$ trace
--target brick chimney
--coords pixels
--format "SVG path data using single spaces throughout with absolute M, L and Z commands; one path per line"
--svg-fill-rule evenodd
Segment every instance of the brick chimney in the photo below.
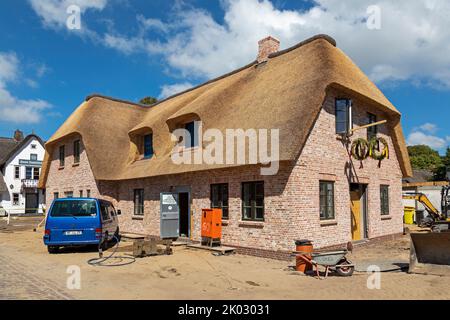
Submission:
M 268 36 L 258 42 L 259 47 L 259 51 L 257 59 L 258 63 L 260 63 L 268 61 L 268 58 L 270 54 L 278 52 L 280 47 L 280 41 L 276 39 L 271 36 Z
M 14 140 L 18 141 L 19 142 L 23 140 L 24 138 L 23 132 L 17 129 L 14 133 Z

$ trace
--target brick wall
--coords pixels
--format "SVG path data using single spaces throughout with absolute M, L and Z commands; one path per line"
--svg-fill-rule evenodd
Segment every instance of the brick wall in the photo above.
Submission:
M 388 130 L 385 126 L 380 127 L 379 134 L 387 139 L 390 147 L 390 158 L 386 160 L 378 168 L 378 161 L 371 159 L 364 160 L 363 165 L 349 157 L 347 148 L 335 133 L 334 101 L 336 96 L 340 96 L 338 92 L 330 91 L 324 103 L 324 106 L 298 160 L 294 163 L 286 162 L 281 163 L 279 173 L 275 176 L 260 176 L 258 166 L 249 166 L 117 182 L 95 181 L 83 146 L 80 164 L 73 167 L 72 147 L 74 138 L 67 139 L 61 143 L 66 144 L 66 162 L 64 170 L 59 168 L 58 148 L 55 149 L 47 183 L 47 202 L 53 201 L 53 192 L 63 192 L 67 190 L 73 190 L 75 196 L 80 189 L 90 189 L 92 197 L 101 197 L 112 201 L 123 214 L 120 218 L 122 231 L 159 235 L 160 193 L 174 191 L 179 187 L 188 187 L 191 193 L 191 235 L 194 240 L 200 240 L 200 229 L 201 209 L 210 207 L 210 183 L 229 183 L 229 220 L 224 222 L 223 231 L 223 242 L 229 245 L 240 246 L 240 251 L 255 255 L 254 248 L 261 249 L 259 255 L 274 257 L 276 252 L 286 258 L 286 252 L 294 250 L 294 239 L 312 239 L 316 247 L 327 247 L 344 243 L 351 240 L 350 183 L 357 182 L 368 185 L 368 237 L 373 238 L 402 232 L 401 172 Z M 265 222 L 250 223 L 242 221 L 241 202 L 241 183 L 245 181 L 261 181 L 265 181 Z M 324 223 L 319 220 L 319 180 L 335 181 L 335 220 Z M 366 124 L 366 115 L 368 110 L 377 115 L 380 120 L 385 119 L 384 113 L 374 111 L 373 107 L 357 99 L 353 99 L 355 126 Z M 380 193 L 379 189 L 381 184 L 390 185 L 390 216 L 382 217 L 380 211 Z M 144 217 L 133 217 L 133 191 L 137 188 L 144 188 Z M 355 137 L 366 137 L 366 129 L 355 133 Z

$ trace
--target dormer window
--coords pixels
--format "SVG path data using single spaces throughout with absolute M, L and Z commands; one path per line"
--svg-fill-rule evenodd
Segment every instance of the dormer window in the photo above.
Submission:
M 147 127 L 137 129 L 129 133 L 133 157 L 132 161 L 137 161 L 150 159 L 154 157 L 155 155 L 153 144 L 153 131 Z
M 153 134 L 147 134 L 143 136 L 143 143 L 144 149 L 143 151 L 144 159 L 148 159 L 152 158 L 154 154 L 153 147 Z
M 184 138 L 186 148 L 190 148 L 197 147 L 199 144 L 199 125 L 194 121 L 185 124 L 184 128 L 188 134 L 188 136 Z
M 336 134 L 349 134 L 353 128 L 352 117 L 352 100 L 348 99 L 336 99 L 335 106 L 336 128 Z

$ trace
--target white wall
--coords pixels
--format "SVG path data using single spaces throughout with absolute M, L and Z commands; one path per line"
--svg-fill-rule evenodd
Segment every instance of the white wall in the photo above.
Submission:
M 20 165 L 18 160 L 30 160 L 30 154 L 37 154 L 37 161 L 43 161 L 45 150 L 44 148 L 37 139 L 33 137 L 6 162 L 4 170 L 4 179 L 9 191 L 1 195 L 1 199 L 0 206 L 13 214 L 16 213 L 22 213 L 25 208 L 25 193 L 21 192 L 22 188 L 22 179 L 25 179 L 25 171 L 26 165 Z M 15 206 L 12 203 L 13 197 L 13 193 L 19 193 L 19 205 Z M 38 201 L 40 210 L 44 202 L 44 198 L 42 193 L 39 189 L 38 193 L 39 195 Z M 15 166 L 20 166 L 20 179 L 15 179 Z M 32 149 L 32 145 L 36 145 L 36 149 Z M 10 187 L 12 184 L 13 188 Z
M 425 194 L 438 211 L 441 212 L 441 193 L 442 187 L 438 186 L 429 186 L 425 187 L 418 187 L 416 192 Z M 416 200 L 405 200 L 404 198 L 403 202 L 404 206 L 409 206 L 416 207 L 417 210 L 423 210 L 425 214 L 424 216 L 427 216 L 428 214 L 424 206 L 419 202 L 414 201 Z M 405 193 L 410 193 L 414 191 L 409 190 L 405 190 Z

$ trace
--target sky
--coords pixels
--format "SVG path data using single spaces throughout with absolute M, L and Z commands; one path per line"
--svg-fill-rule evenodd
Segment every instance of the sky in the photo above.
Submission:
M 345 0 L 271 0 L 22 0 L 1 0 L 0 5 L 0 136 L 11 136 L 16 128 L 28 133 L 34 132 L 47 140 L 88 95 L 98 93 L 136 102 L 145 96 L 166 97 L 245 65 L 255 59 L 257 54 L 257 41 L 271 34 L 281 41 L 281 50 L 316 34 L 325 33 L 335 38 L 338 46 L 370 77 L 403 115 L 402 121 L 408 145 L 427 144 L 443 153 L 450 142 L 450 20 L 447 15 L 450 10 L 450 1 L 432 0 Z

